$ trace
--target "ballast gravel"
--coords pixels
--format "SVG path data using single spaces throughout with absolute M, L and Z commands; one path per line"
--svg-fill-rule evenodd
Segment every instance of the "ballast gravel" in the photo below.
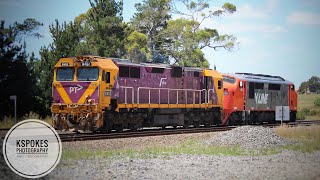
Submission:
M 154 156 L 142 154 L 136 158 L 120 156 L 114 156 L 110 158 L 105 158 L 99 157 L 67 160 L 62 159 L 57 167 L 48 175 L 41 179 L 247 179 L 320 179 L 320 151 L 310 153 L 306 153 L 284 150 L 280 153 L 275 155 L 255 156 L 248 155 L 244 156 L 204 155 L 164 155 Z M 245 150 L 249 150 L 259 148 L 267 148 L 294 143 L 296 143 L 279 137 L 267 128 L 242 126 L 227 132 L 217 133 L 183 134 L 166 136 L 133 138 L 104 140 L 63 143 L 63 149 L 76 153 L 80 150 L 95 151 L 118 149 L 139 149 L 148 146 L 159 145 L 163 146 L 170 145 L 174 145 L 182 142 L 187 139 L 203 139 L 205 144 L 210 145 L 232 146 L 237 145 Z M 6 164 L 1 151 L 0 158 L 0 179 L 22 179 L 11 171 Z M 2 140 L 0 140 L 0 148 L 2 149 Z
M 163 156 L 155 158 L 146 158 L 138 159 L 124 158 L 115 160 L 103 159 L 88 159 L 63 161 L 48 177 L 50 179 L 123 179 L 176 179 L 240 179 L 248 180 L 265 179 L 295 179 L 299 180 L 304 179 L 320 179 L 320 152 L 308 154 L 290 151 L 284 151 L 278 155 L 260 156 L 227 156 L 191 155 L 185 155 Z
M 213 136 L 213 137 L 206 141 L 205 140 L 205 144 L 209 145 L 220 146 L 239 146 L 244 150 L 260 149 L 267 148 L 271 148 L 279 146 L 291 145 L 296 143 L 298 143 L 281 137 L 274 133 L 271 128 L 267 128 L 260 126 L 242 126 L 236 128 L 229 131 L 221 132 L 219 132 Z

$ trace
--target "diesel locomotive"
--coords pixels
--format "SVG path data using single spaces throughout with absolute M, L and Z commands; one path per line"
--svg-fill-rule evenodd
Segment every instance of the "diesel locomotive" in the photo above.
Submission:
M 233 74 L 223 74 L 224 94 L 224 104 L 222 124 L 226 125 L 249 124 L 253 124 L 257 123 L 261 124 L 265 122 L 274 123 L 278 120 L 282 120 L 286 122 L 293 122 L 296 120 L 297 106 L 297 94 L 293 83 L 279 76 L 275 76 L 259 74 L 243 73 L 237 73 Z M 282 112 L 288 116 L 284 118 L 275 118 L 277 113 L 283 116 Z M 279 112 L 276 108 L 280 108 Z
M 93 56 L 82 56 L 80 57 L 61 58 L 54 67 L 54 74 L 52 86 L 52 94 L 53 100 L 51 109 L 54 127 L 58 129 L 101 131 L 108 132 L 112 130 L 121 131 L 124 129 L 129 129 L 136 130 L 142 127 L 191 126 L 197 127 L 201 125 L 208 126 L 221 123 L 221 114 L 223 107 L 223 78 L 221 74 L 215 70 L 159 64 L 145 63 L 136 64 L 126 60 Z

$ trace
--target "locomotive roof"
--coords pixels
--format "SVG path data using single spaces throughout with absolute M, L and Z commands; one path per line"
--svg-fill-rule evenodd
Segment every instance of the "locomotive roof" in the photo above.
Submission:
M 252 82 L 272 83 L 275 84 L 293 84 L 292 82 L 285 79 L 279 76 L 275 76 L 262 74 L 244 73 L 234 73 L 232 74 L 225 74 L 233 77 L 234 77 L 241 80 L 244 80 Z
M 183 66 L 169 65 L 171 64 L 157 63 L 134 63 L 128 60 L 116 59 L 112 59 L 119 65 L 123 65 L 136 66 L 149 67 L 164 68 L 181 67 Z M 203 70 L 202 68 L 192 67 L 182 67 L 186 70 L 193 71 L 199 71 L 199 72 Z

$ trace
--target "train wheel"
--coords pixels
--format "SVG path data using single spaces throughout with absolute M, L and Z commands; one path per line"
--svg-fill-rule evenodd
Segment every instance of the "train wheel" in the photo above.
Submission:
M 129 124 L 129 129 L 131 129 L 133 131 L 137 131 L 138 129 L 137 125 L 131 124 Z
M 115 130 L 118 132 L 122 132 L 123 130 L 123 125 L 121 124 L 116 124 L 118 125 L 113 125 L 115 126 Z
M 200 122 L 198 121 L 194 121 L 194 126 L 195 128 L 199 128 Z

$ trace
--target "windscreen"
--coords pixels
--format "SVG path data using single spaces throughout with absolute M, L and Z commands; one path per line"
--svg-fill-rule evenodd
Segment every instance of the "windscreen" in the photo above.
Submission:
M 72 81 L 74 76 L 74 69 L 72 68 L 59 68 L 58 70 L 57 68 L 56 77 L 56 81 Z
M 77 77 L 78 81 L 94 81 L 98 80 L 99 71 L 98 68 L 89 68 L 85 67 L 87 68 L 78 68 L 77 73 Z
M 235 84 L 236 81 L 235 78 L 224 76 L 223 78 L 223 82 L 225 82 Z

